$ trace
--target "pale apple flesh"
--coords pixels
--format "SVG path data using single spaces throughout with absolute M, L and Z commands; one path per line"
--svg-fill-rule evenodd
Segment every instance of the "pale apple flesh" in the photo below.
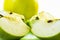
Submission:
M 13 36 L 20 37 L 26 35 L 29 31 L 30 28 L 23 22 L 20 16 L 21 15 L 19 15 L 15 13 L 11 14 L 12 15 L 5 13 L 8 14 L 4 16 L 3 14 L 3 17 L 0 18 L 0 29 L 1 29 L 0 31 L 3 32 L 1 30 L 2 30 L 7 33 L 8 34 L 10 34 L 6 36 L 12 35 Z M 12 38 L 13 38 L 13 37 L 12 36 Z
M 49 38 L 49 37 L 52 37 L 60 33 L 60 20 L 59 19 L 56 20 L 53 16 L 49 15 L 49 13 L 45 13 L 45 12 L 40 13 L 40 15 L 37 16 L 40 19 L 36 20 L 36 16 L 35 19 L 33 18 L 30 21 L 31 21 L 31 27 L 32 29 L 31 30 L 33 34 L 35 34 L 36 36 L 38 36 L 38 37 L 42 37 L 42 38 Z M 34 22 L 33 21 L 34 21 Z M 33 23 L 32 23 L 33 22 Z
M 43 21 L 43 23 L 40 21 L 38 21 L 32 25 L 32 32 L 36 35 L 40 37 L 51 37 L 59 33 L 59 31 L 60 21 L 58 21 L 54 23 L 44 23 Z

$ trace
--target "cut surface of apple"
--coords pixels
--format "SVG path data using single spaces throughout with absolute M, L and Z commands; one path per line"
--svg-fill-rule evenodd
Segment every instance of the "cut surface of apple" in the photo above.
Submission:
M 19 40 L 40 40 L 40 39 L 31 33 L 30 33 L 26 35 L 22 38 Z
M 46 38 L 52 37 L 57 35 L 60 34 L 60 20 L 59 19 L 55 19 L 53 16 L 46 12 L 40 12 L 42 13 L 38 14 L 38 16 L 33 17 L 30 19 L 31 23 L 31 26 L 32 30 L 31 28 L 32 33 L 39 37 Z M 59 37 L 60 37 L 60 36 L 59 35 Z
M 37 1 L 39 0 L 4 0 L 4 10 L 8 11 L 15 12 L 19 14 L 23 14 L 26 18 L 27 19 L 31 18 L 33 15 L 37 14 L 38 10 L 38 2 Z
M 19 15 L 15 13 L 9 14 L 6 12 L 4 13 L 5 12 L 0 12 L 1 13 L 7 14 L 6 15 L 0 14 L 0 35 L 2 35 L 6 36 L 6 35 L 9 36 L 9 35 L 19 37 L 26 35 L 29 31 L 30 28 L 24 23 L 20 16 L 21 15 Z M 11 38 L 13 38 L 12 36 Z M 1 32 L 2 32 L 2 33 L 1 34 Z M 7 37 L 7 38 L 8 38 L 9 37 Z

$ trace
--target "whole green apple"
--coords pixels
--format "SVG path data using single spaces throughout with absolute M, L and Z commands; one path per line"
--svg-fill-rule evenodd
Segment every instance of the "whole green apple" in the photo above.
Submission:
M 4 10 L 8 11 L 15 12 L 19 14 L 23 14 L 27 20 L 28 19 L 30 18 L 34 15 L 37 14 L 38 10 L 38 2 L 37 1 L 39 0 L 5 0 L 4 3 Z

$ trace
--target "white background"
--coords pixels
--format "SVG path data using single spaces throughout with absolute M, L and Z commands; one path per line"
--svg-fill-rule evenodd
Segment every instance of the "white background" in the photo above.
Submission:
M 38 0 L 39 6 L 39 12 L 44 11 L 45 11 L 50 13 L 57 18 L 60 18 L 60 0 Z
M 39 6 L 39 12 L 44 11 L 51 13 L 51 14 L 57 18 L 60 18 L 60 0 L 38 0 Z M 0 10 L 3 10 L 3 6 L 4 0 L 0 0 Z

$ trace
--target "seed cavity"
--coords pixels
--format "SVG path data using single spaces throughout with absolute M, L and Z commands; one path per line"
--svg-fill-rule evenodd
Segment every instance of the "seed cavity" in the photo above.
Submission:
M 53 20 L 49 20 L 46 22 L 50 23 L 54 21 Z
M 12 12 L 9 13 L 12 14 Z
M 0 14 L 0 18 L 4 16 Z
M 36 20 L 39 20 L 39 17 L 36 17 Z
M 24 21 L 24 19 L 21 20 Z

